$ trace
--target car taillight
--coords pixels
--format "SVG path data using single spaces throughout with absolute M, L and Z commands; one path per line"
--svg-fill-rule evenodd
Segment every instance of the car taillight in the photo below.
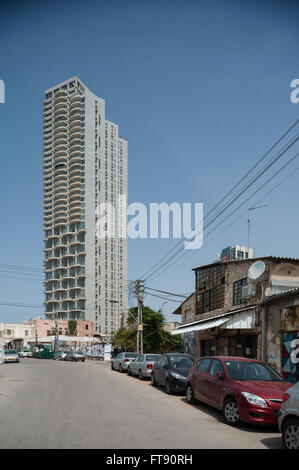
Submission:
M 287 393 L 284 393 L 282 399 L 283 403 L 287 401 L 290 397 L 291 396 Z
M 153 367 L 153 365 L 151 364 L 147 364 L 147 369 L 152 369 Z
M 129 359 L 125 359 L 124 362 L 130 362 Z

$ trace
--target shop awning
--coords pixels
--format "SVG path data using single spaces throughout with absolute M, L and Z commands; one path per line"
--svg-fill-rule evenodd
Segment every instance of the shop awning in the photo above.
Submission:
M 212 328 L 219 327 L 227 329 L 249 329 L 254 328 L 255 324 L 255 306 L 245 308 L 224 313 L 216 317 L 205 320 L 201 320 L 193 322 L 188 324 L 182 325 L 172 332 L 172 335 L 180 334 L 203 330 Z
M 214 320 L 210 320 L 189 326 L 187 326 L 176 330 L 171 334 L 180 334 L 195 331 L 207 329 L 212 328 L 219 326 L 228 321 L 228 318 L 218 318 Z
M 229 329 L 251 329 L 255 327 L 255 309 L 253 308 L 247 310 L 236 313 L 229 316 L 228 321 L 220 328 Z

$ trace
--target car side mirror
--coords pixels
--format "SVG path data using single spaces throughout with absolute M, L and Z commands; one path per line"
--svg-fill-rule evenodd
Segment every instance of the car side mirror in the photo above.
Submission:
M 216 376 L 218 379 L 222 379 L 223 381 L 224 377 L 224 376 L 222 372 L 220 371 L 219 370 L 216 374 Z

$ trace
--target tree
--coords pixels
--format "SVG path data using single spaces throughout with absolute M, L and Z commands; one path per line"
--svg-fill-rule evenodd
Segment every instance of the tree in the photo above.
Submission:
M 177 335 L 173 336 L 168 332 L 163 329 L 165 318 L 161 310 L 157 312 L 146 306 L 143 309 L 143 347 L 144 353 L 156 353 L 179 352 L 181 351 L 181 336 Z M 126 350 L 136 350 L 137 336 L 136 326 L 137 324 L 137 308 L 130 308 L 127 320 L 127 328 L 123 328 L 118 330 L 112 342 L 113 346 L 120 347 Z
M 69 335 L 71 336 L 75 336 L 77 332 L 77 321 L 75 320 L 70 320 L 68 321 L 68 325 Z

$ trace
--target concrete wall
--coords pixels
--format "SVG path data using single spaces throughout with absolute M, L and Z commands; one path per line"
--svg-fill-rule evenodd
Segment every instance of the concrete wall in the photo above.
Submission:
M 284 297 L 277 300 L 274 299 L 271 303 L 267 304 L 267 313 L 266 354 L 267 362 L 274 367 L 280 372 L 282 372 L 282 341 L 286 333 L 299 331 L 299 295 L 291 295 L 288 297 Z

